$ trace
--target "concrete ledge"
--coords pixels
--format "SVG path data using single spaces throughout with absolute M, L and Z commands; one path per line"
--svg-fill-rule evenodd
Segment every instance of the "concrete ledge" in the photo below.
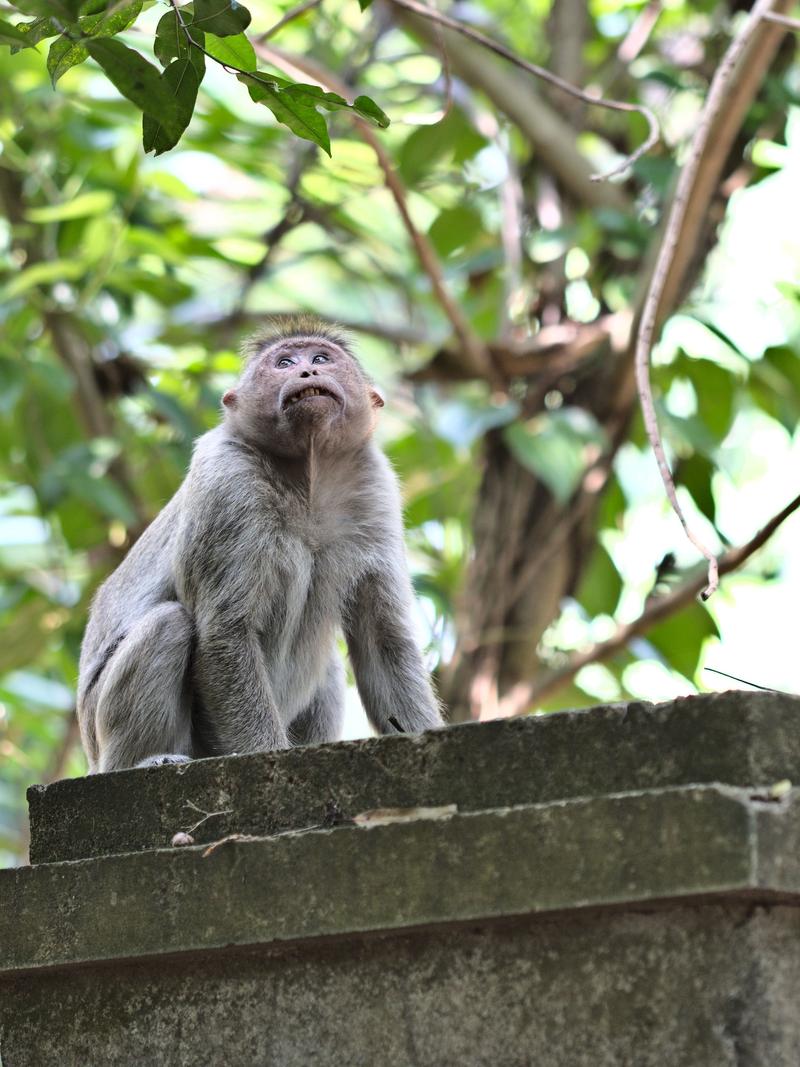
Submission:
M 677 905 L 645 913 L 605 910 L 352 940 L 334 940 L 268 950 L 243 950 L 41 972 L 0 981 L 0 1045 L 6 1067 L 251 1067 L 617 1067 L 796 1067 L 800 1060 L 800 908 L 755 908 L 746 901 L 739 904 Z
M 31 860 L 36 864 L 166 847 L 175 831 L 197 820 L 188 800 L 204 811 L 230 810 L 230 814 L 211 819 L 195 834 L 197 841 L 210 841 L 234 832 L 261 836 L 312 826 L 330 826 L 375 807 L 455 804 L 464 812 L 635 790 L 714 782 L 743 787 L 766 786 L 785 778 L 800 782 L 800 699 L 779 694 L 732 692 L 684 699 L 660 705 L 636 703 L 453 728 L 416 738 L 394 737 L 195 762 L 184 766 L 122 772 L 34 787 L 28 792 L 31 815 Z
M 749 791 L 720 787 L 684 787 L 496 810 L 366 828 L 354 827 L 224 843 L 209 853 L 200 846 L 45 865 L 0 873 L 0 971 L 5 973 L 90 962 L 286 942 L 376 931 L 383 932 L 601 906 L 747 894 L 763 900 L 800 893 L 800 802 L 792 794 L 775 803 L 753 799 Z

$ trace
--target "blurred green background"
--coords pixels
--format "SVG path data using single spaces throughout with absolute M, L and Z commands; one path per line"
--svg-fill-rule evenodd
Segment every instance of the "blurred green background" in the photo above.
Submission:
M 741 4 L 487 0 L 448 7 L 449 12 L 580 85 L 652 107 L 662 124 L 663 142 L 620 181 L 589 186 L 585 176 L 619 160 L 646 136 L 642 117 L 583 106 L 498 61 L 446 37 L 453 79 L 450 103 L 437 39 L 388 5 L 325 0 L 267 40 L 261 60 L 325 72 L 375 100 L 393 122 L 379 137 L 405 190 L 412 219 L 434 248 L 448 286 L 476 334 L 499 350 L 547 339 L 502 386 L 464 377 L 452 329 L 411 246 L 373 149 L 347 114 L 331 116 L 332 159 L 286 130 L 221 68 L 208 69 L 190 127 L 177 148 L 156 158 L 142 154 L 140 114 L 90 61 L 70 69 L 52 89 L 46 67 L 47 44 L 13 54 L 0 50 L 0 863 L 22 862 L 27 846 L 23 789 L 31 783 L 85 772 L 73 711 L 79 644 L 92 592 L 181 482 L 195 437 L 217 422 L 220 396 L 237 375 L 239 341 L 264 313 L 307 309 L 350 325 L 364 363 L 388 396 L 379 437 L 403 481 L 409 552 L 419 598 L 419 633 L 455 718 L 466 718 L 508 691 L 610 633 L 698 562 L 668 505 L 623 373 L 625 339 L 658 234 L 658 220 L 719 59 L 742 16 Z M 685 508 L 715 551 L 746 540 L 798 490 L 800 395 L 800 72 L 787 34 L 752 98 L 693 246 L 691 263 L 653 359 L 659 414 Z M 800 520 L 793 518 L 705 607 L 696 602 L 633 641 L 612 660 L 587 667 L 530 711 L 634 697 L 654 700 L 730 684 L 702 669 L 710 665 L 778 689 L 797 690 L 796 605 L 800 596 Z M 162 4 L 149 4 L 121 39 L 149 57 Z M 254 0 L 249 35 L 256 41 L 289 6 Z M 601 487 L 588 499 L 581 479 L 602 454 L 610 459 Z M 525 116 L 551 116 L 557 134 L 549 146 Z M 367 732 L 354 700 L 347 736 Z

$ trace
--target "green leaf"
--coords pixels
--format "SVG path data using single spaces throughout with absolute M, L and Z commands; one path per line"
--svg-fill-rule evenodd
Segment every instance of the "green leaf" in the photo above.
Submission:
M 447 116 L 436 124 L 417 127 L 406 139 L 399 154 L 399 170 L 406 184 L 416 185 L 442 158 L 451 153 L 455 163 L 462 163 L 471 158 L 488 143 L 480 136 L 458 108 L 453 108 Z
M 578 600 L 591 617 L 603 614 L 614 615 L 622 589 L 622 580 L 610 556 L 602 544 L 597 543 L 588 566 L 584 572 L 576 595 Z
M 317 144 L 330 156 L 330 141 L 325 120 L 315 108 L 307 103 L 305 97 L 293 97 L 274 81 L 255 79 L 249 74 L 236 75 L 239 80 L 246 84 L 251 97 L 255 102 L 263 104 L 270 109 L 278 121 L 285 125 L 298 136 Z
M 154 42 L 154 54 L 164 68 L 175 58 L 179 59 L 190 58 L 201 81 L 205 70 L 205 57 L 201 49 L 205 47 L 205 34 L 191 23 L 191 14 L 187 11 L 182 11 L 183 24 L 182 26 L 175 11 L 171 10 L 161 17 L 157 26 Z
M 289 127 L 295 134 L 320 146 L 330 155 L 330 142 L 326 123 L 316 108 L 322 108 L 329 111 L 344 110 L 355 112 L 373 122 L 383 126 L 388 125 L 388 117 L 367 97 L 357 97 L 358 102 L 351 105 L 339 94 L 325 91 L 321 87 L 304 83 L 296 83 L 268 74 L 243 73 L 237 76 L 247 86 L 253 100 L 268 107 L 279 121 Z
M 12 46 L 31 47 L 34 43 L 26 34 L 10 23 L 4 20 L 0 20 L 0 44 Z
M 467 448 L 491 429 L 508 425 L 520 415 L 519 404 L 513 400 L 496 403 L 492 402 L 484 385 L 475 383 L 452 391 L 448 396 L 442 396 L 438 390 L 424 389 L 420 391 L 420 401 L 437 436 L 449 442 L 456 448 Z
M 95 477 L 79 469 L 74 468 L 69 471 L 66 479 L 70 489 L 76 496 L 109 518 L 120 520 L 126 526 L 134 525 L 137 520 L 136 513 L 125 494 L 110 477 L 103 475 Z
M 719 634 L 716 624 L 706 608 L 699 602 L 694 602 L 691 606 L 660 623 L 648 632 L 647 640 L 667 664 L 687 679 L 692 680 L 696 672 L 705 638 Z
M 360 8 L 362 12 L 366 11 L 372 4 L 373 0 L 358 0 Z
M 143 146 L 145 152 L 155 151 L 156 156 L 173 148 L 190 122 L 194 109 L 200 82 L 198 75 L 190 58 L 176 59 L 162 72 L 161 79 L 169 92 L 171 92 L 177 104 L 182 125 L 177 135 L 164 127 L 158 119 L 146 112 L 143 117 Z
M 698 415 L 701 421 L 711 432 L 716 440 L 721 441 L 726 435 L 733 421 L 735 380 L 731 374 L 716 363 L 705 359 L 686 360 L 685 367 L 695 389 L 698 407 Z
M 241 33 L 233 36 L 219 37 L 209 32 L 206 37 L 205 49 L 209 54 L 219 61 L 242 72 L 256 71 L 257 65 L 255 50 L 245 34 Z
M 23 36 L 24 43 L 12 45 L 12 53 L 19 52 L 22 48 L 32 46 L 49 37 L 58 35 L 60 31 L 53 19 L 47 16 L 43 16 L 26 23 L 20 23 L 15 26 L 15 30 Z
M 429 236 L 440 256 L 445 257 L 470 244 L 476 236 L 482 232 L 483 222 L 480 213 L 474 208 L 464 203 L 453 208 L 442 210 L 429 228 Z
M 390 124 L 390 120 L 383 110 L 370 98 L 364 95 L 359 95 L 353 102 L 353 109 L 361 116 L 381 128 L 387 128 Z
M 219 37 L 238 35 L 244 31 L 250 23 L 251 15 L 248 9 L 234 0 L 194 0 L 193 24 L 197 26 L 206 32 L 212 33 Z
M 57 222 L 73 219 L 97 215 L 111 210 L 115 201 L 114 196 L 110 191 L 97 189 L 87 192 L 62 203 L 28 210 L 25 216 L 30 222 L 41 223 Z
M 322 107 L 328 111 L 345 110 L 354 111 L 367 120 L 383 128 L 387 127 L 390 121 L 383 111 L 369 98 L 365 96 L 358 96 L 351 106 L 341 95 L 326 91 L 319 86 L 302 83 L 294 83 L 280 79 L 276 79 L 276 83 L 287 93 L 299 100 L 304 100 L 310 105 Z
M 796 397 L 800 399 L 800 354 L 795 350 L 787 346 L 769 347 L 764 353 L 762 359 L 765 364 L 776 371 L 782 377 Z
M 65 37 L 61 37 L 52 43 L 48 51 L 47 68 L 51 78 L 51 82 L 54 87 L 62 75 L 72 67 L 84 62 L 90 56 L 87 48 L 80 42 Z
M 178 139 L 185 128 L 181 111 L 176 97 L 162 80 L 158 70 L 137 52 L 112 39 L 95 39 L 85 42 L 90 54 L 101 67 L 119 92 L 146 113 L 154 116 L 159 122 L 167 135 Z
M 514 423 L 503 431 L 506 442 L 518 461 L 542 479 L 558 501 L 565 503 L 577 487 L 584 472 L 602 447 L 603 435 L 595 420 L 581 408 L 565 408 L 547 415 L 542 415 L 523 423 Z
M 175 10 L 170 10 L 163 15 L 157 24 L 153 47 L 155 56 L 163 66 L 167 66 L 173 58 L 179 58 L 185 53 L 189 46 Z
M 15 6 L 22 14 L 56 18 L 59 22 L 65 22 L 69 24 L 76 22 L 84 0 L 15 0 Z
M 676 481 L 688 490 L 700 511 L 713 523 L 715 522 L 715 502 L 712 489 L 712 478 L 716 468 L 708 458 L 700 453 L 696 452 L 689 458 L 681 461 L 676 472 Z
M 16 275 L 5 287 L 2 292 L 3 299 L 11 299 L 39 285 L 51 284 L 59 281 L 76 280 L 83 275 L 85 268 L 81 262 L 74 260 L 52 260 L 47 262 L 35 264 Z
M 754 362 L 751 367 L 748 388 L 749 395 L 760 408 L 779 421 L 791 433 L 795 432 L 800 414 L 800 357 L 791 347 L 780 346 L 767 349 L 761 359 Z
M 132 0 L 123 4 L 114 4 L 110 12 L 103 11 L 97 14 L 88 15 L 80 18 L 79 23 L 82 32 L 91 36 L 112 36 L 124 30 L 134 22 L 142 10 L 144 0 Z

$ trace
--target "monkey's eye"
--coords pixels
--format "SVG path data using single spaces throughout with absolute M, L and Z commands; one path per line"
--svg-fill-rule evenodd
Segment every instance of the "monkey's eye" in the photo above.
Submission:
M 318 353 L 312 358 L 312 363 L 325 363 L 329 362 L 329 357 L 322 353 Z
M 276 367 L 281 368 L 293 365 L 294 361 L 288 357 L 281 357 L 276 363 Z

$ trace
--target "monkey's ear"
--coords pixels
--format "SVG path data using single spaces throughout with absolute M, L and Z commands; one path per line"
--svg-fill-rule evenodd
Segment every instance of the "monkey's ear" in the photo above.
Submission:
M 377 409 L 384 407 L 385 403 L 384 399 L 376 389 L 372 388 L 370 390 L 370 398 L 372 406 Z
M 237 400 L 237 393 L 232 389 L 228 389 L 222 397 L 223 406 L 230 407 L 234 406 Z

